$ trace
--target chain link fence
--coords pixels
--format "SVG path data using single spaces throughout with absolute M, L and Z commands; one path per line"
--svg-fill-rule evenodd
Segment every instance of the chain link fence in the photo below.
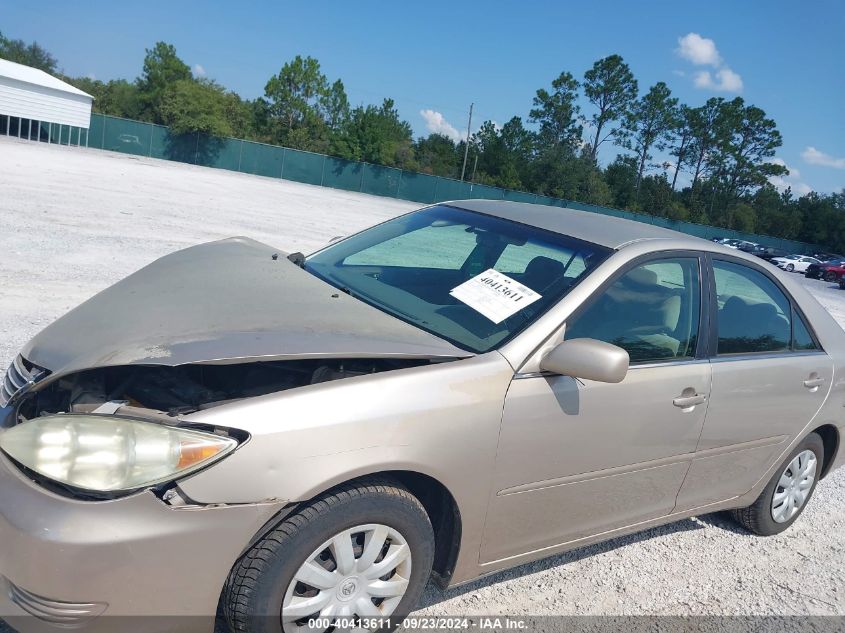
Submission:
M 87 138 L 89 147 L 198 165 L 395 198 L 426 204 L 459 199 L 483 199 L 506 200 L 571 208 L 653 224 L 706 239 L 717 237 L 748 240 L 794 253 L 812 253 L 826 250 L 819 245 L 748 233 L 544 196 L 354 161 L 303 151 L 238 139 L 215 137 L 197 133 L 174 136 L 163 126 L 94 113 Z

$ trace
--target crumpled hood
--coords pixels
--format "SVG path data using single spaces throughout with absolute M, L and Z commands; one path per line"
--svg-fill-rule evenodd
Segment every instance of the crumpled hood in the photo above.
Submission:
M 43 330 L 24 347 L 22 356 L 56 374 L 107 365 L 144 364 L 180 365 L 185 363 L 318 357 L 464 357 L 473 355 L 339 291 L 289 261 L 283 252 L 274 261 L 275 248 L 247 238 L 232 238 L 188 248 L 159 259 L 91 298 Z

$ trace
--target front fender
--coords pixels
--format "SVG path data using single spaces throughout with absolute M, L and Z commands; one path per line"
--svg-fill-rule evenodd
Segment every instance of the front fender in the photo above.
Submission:
M 454 496 L 463 520 L 462 551 L 477 551 L 487 508 L 505 395 L 514 372 L 511 366 L 497 351 L 471 358 L 318 384 L 209 409 L 187 416 L 185 420 L 249 431 L 251 438 L 223 461 L 178 483 L 189 499 L 201 503 L 249 503 L 270 500 L 293 502 L 307 500 L 337 484 L 364 475 L 393 470 L 405 470 L 425 474 L 441 482 Z

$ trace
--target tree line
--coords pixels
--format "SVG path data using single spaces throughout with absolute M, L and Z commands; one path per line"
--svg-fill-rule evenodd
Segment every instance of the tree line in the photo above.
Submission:
M 695 108 L 680 102 L 663 81 L 641 91 L 634 74 L 621 56 L 614 54 L 597 61 L 579 78 L 565 71 L 534 93 L 526 121 L 516 115 L 501 126 L 485 120 L 470 137 L 466 179 L 474 182 L 682 220 L 827 245 L 838 252 L 845 252 L 845 191 L 826 195 L 814 192 L 798 197 L 789 189 L 778 191 L 768 179 L 789 174 L 785 166 L 773 160 L 783 140 L 776 124 L 762 109 L 739 98 L 711 98 Z M 141 73 L 135 80 L 117 79 L 106 81 L 59 74 L 57 60 L 38 44 L 9 39 L 0 34 L 0 56 L 51 72 L 95 97 L 95 112 L 166 125 L 176 134 L 195 133 L 236 137 L 452 178 L 460 178 L 467 142 L 436 133 L 414 139 L 411 125 L 400 117 L 392 99 L 386 97 L 381 104 L 351 106 L 341 79 L 329 80 L 315 58 L 296 56 L 267 81 L 262 98 L 244 99 L 213 80 L 196 76 L 170 43 L 159 42 L 147 50 Z M 616 154 L 603 168 L 598 157 Z

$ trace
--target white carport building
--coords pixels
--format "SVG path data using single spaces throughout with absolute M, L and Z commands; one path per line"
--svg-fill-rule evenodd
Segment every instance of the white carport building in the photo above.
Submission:
M 0 59 L 0 134 L 31 140 L 70 145 L 87 145 L 93 97 L 71 85 L 39 69 Z

